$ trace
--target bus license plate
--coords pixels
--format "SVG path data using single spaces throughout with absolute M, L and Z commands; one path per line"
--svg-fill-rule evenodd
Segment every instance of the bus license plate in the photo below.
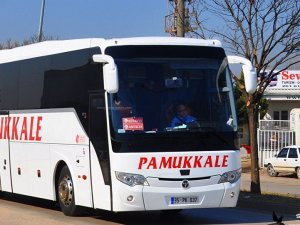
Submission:
M 194 204 L 198 202 L 198 197 L 196 196 L 191 196 L 187 197 L 171 197 L 171 205 L 186 204 Z

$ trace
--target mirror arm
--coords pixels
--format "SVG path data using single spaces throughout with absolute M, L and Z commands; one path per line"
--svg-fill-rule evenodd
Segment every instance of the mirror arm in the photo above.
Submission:
M 108 55 L 97 54 L 92 56 L 92 59 L 94 63 L 102 63 L 103 65 L 103 72 L 104 86 L 105 90 L 109 93 L 114 93 L 118 92 L 119 85 L 118 80 L 118 74 L 117 67 L 112 57 Z
M 245 85 L 246 90 L 249 94 L 253 94 L 256 90 L 257 86 L 257 76 L 255 66 L 254 68 L 250 60 L 247 59 L 239 56 L 227 56 L 228 63 L 231 64 L 241 64 L 244 75 Z

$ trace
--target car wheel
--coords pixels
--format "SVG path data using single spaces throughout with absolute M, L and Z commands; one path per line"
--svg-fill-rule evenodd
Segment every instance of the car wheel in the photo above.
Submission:
M 75 216 L 80 215 L 81 211 L 80 207 L 75 205 L 75 195 L 73 183 L 71 175 L 69 170 L 67 166 L 64 166 L 61 171 L 60 174 L 57 184 L 57 195 L 59 204 L 62 211 L 65 215 L 70 216 Z
M 270 163 L 267 167 L 267 172 L 269 176 L 274 177 L 278 176 L 278 172 L 276 172 L 271 164 Z
M 300 168 L 299 166 L 296 170 L 297 178 L 300 179 Z

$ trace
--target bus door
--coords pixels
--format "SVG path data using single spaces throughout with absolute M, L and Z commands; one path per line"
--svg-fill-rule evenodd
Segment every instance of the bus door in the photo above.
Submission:
M 12 192 L 11 179 L 10 159 L 9 138 L 9 112 L 7 111 L 0 111 L 0 183 L 0 187 L 1 191 L 3 191 Z
M 109 151 L 108 145 L 107 124 L 106 120 L 105 99 L 105 91 L 98 91 L 96 92 L 90 92 L 89 97 L 89 133 L 90 141 L 94 148 L 96 152 L 101 169 L 105 184 L 109 186 L 111 181 L 110 174 Z

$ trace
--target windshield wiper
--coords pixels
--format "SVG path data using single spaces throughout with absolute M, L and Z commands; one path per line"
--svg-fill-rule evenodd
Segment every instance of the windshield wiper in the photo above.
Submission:
M 167 131 L 215 131 L 215 127 L 213 126 L 204 126 L 200 125 L 200 124 L 199 120 L 194 120 L 194 121 L 183 124 L 179 126 L 173 127 L 168 127 L 164 129 Z
M 190 129 L 185 125 L 186 124 L 174 127 L 166 127 L 165 129 L 167 132 L 172 131 L 187 131 Z

